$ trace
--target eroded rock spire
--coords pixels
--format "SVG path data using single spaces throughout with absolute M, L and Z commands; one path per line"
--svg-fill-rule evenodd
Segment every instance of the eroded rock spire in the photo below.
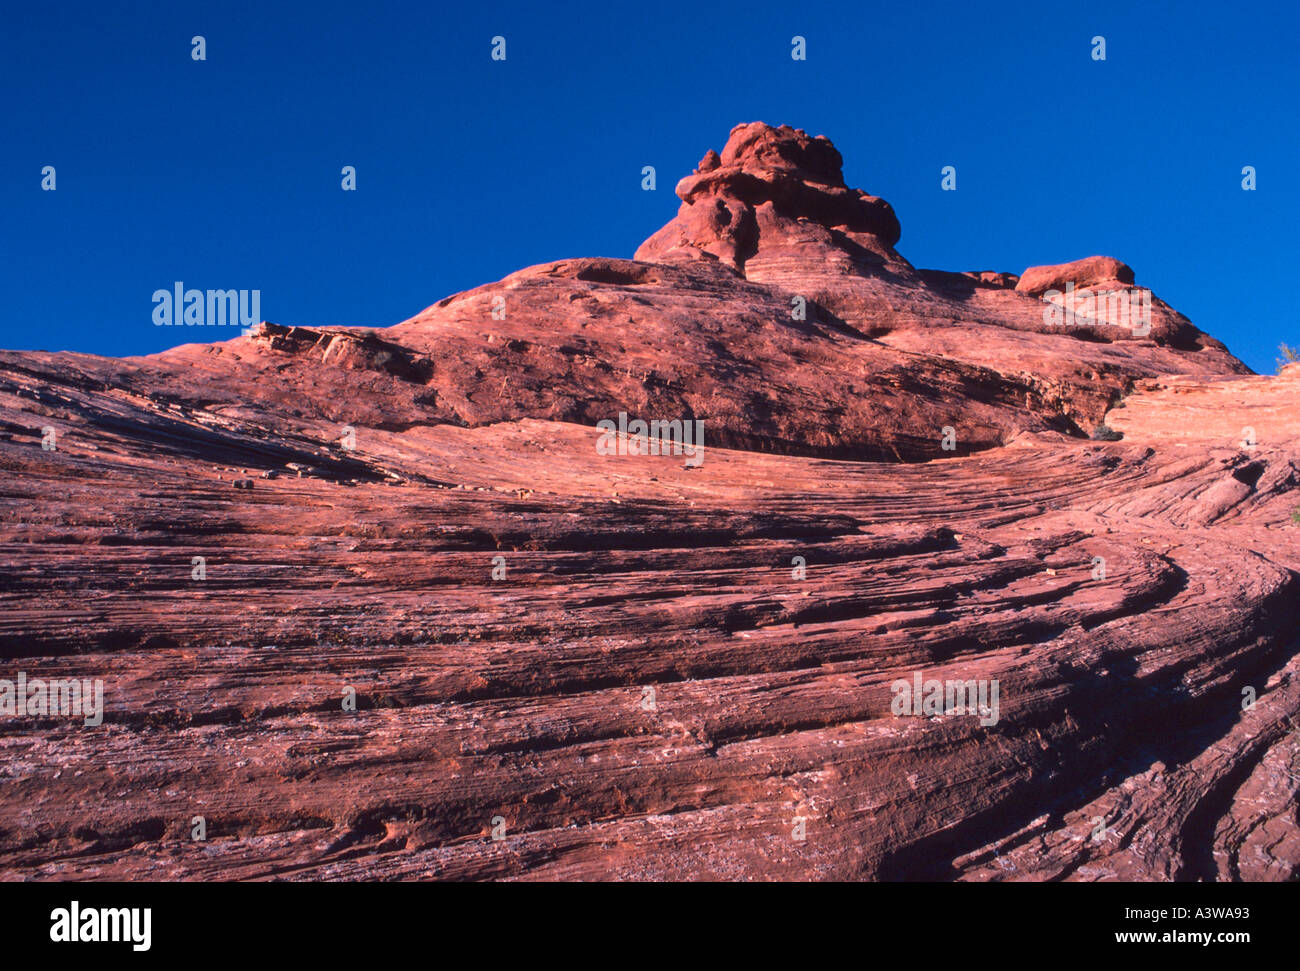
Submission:
M 893 248 L 901 236 L 900 225 L 889 202 L 844 184 L 841 155 L 826 136 L 810 136 L 801 129 L 755 122 L 734 127 L 721 155 L 710 149 L 693 174 L 680 180 L 675 192 L 683 201 L 676 217 L 642 244 L 634 258 L 654 262 L 715 258 L 743 273 L 751 261 L 800 259 L 869 266 L 887 262 L 906 264 Z

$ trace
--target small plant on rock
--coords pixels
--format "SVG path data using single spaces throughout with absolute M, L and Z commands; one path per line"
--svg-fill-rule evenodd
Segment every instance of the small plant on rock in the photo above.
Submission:
M 1277 359 L 1277 364 L 1279 372 L 1285 365 L 1295 362 L 1300 361 L 1300 349 L 1291 347 L 1284 342 L 1279 345 L 1279 356 Z

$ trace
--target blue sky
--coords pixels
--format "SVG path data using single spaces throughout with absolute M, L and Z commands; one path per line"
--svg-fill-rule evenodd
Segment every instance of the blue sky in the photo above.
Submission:
M 1103 253 L 1127 261 L 1146 284 L 1257 370 L 1271 371 L 1278 342 L 1300 343 L 1300 318 L 1282 303 L 1299 266 L 1300 132 L 1296 123 L 1299 17 L 1296 4 L 1104 3 L 486 3 L 66 3 L 8 4 L 0 33 L 0 92 L 5 146 L 0 155 L 0 346 L 126 355 L 158 351 L 191 335 L 152 324 L 152 293 L 179 280 L 198 288 L 261 289 L 263 317 L 281 323 L 389 326 L 449 294 L 539 262 L 582 255 L 625 256 L 677 211 L 671 186 L 739 122 L 762 120 L 828 135 L 843 153 L 847 183 L 889 199 L 904 226 L 899 251 L 921 268 L 1013 270 Z M 941 166 L 957 166 L 958 191 L 939 190 Z M 641 166 L 657 166 L 659 191 L 641 191 Z M 357 166 L 357 192 L 340 190 L 341 167 Z M 1241 166 L 1257 167 L 1258 190 L 1241 191 Z M 40 191 L 42 166 L 57 167 L 57 191 Z M 790 38 L 807 37 L 808 60 L 791 61 Z M 1107 61 L 1090 59 L 1092 36 L 1106 36 Z M 192 61 L 190 38 L 206 37 L 207 61 Z M 506 37 L 507 60 L 490 60 L 492 36 Z M 204 328 L 203 340 L 235 336 Z

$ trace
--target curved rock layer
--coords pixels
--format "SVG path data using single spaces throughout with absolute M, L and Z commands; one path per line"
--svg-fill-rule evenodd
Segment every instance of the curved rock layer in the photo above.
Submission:
M 449 425 L 359 433 L 355 452 L 339 455 L 330 426 L 305 421 L 278 432 L 68 379 L 64 360 L 26 357 L 22 372 L 6 360 L 0 410 L 14 437 L 5 443 L 3 645 L 10 664 L 34 677 L 102 677 L 106 724 L 97 731 L 56 719 L 5 719 L 2 859 L 4 876 L 123 878 L 414 877 L 1187 878 L 1294 879 L 1300 860 L 1295 824 L 1300 686 L 1294 679 L 1300 559 L 1289 512 L 1296 503 L 1300 444 L 1265 417 L 1296 414 L 1298 377 L 1227 382 L 1236 412 L 1228 418 L 1221 385 L 1157 385 L 1127 398 L 1125 441 L 1087 444 L 1049 433 L 1025 436 L 996 454 L 920 465 L 875 465 L 709 449 L 696 469 L 671 456 L 596 456 L 592 428 L 531 420 L 468 430 Z M 894 715 L 892 683 L 914 677 L 999 680 L 999 718 Z M 38 421 L 65 429 L 56 452 L 28 440 Z M 1210 407 L 1224 427 L 1189 421 L 1188 407 Z M 266 469 L 284 473 L 235 490 L 231 481 Z M 1256 425 L 1258 444 L 1241 447 L 1237 423 Z M 206 817 L 208 842 L 189 839 L 193 816 Z M 345 688 L 356 689 L 358 712 L 341 710 Z M 206 580 L 192 579 L 194 555 L 206 557 Z
M 712 244 L 692 211 L 636 260 L 570 260 L 525 270 L 381 331 L 263 325 L 255 335 L 123 362 L 69 354 L 0 352 L 0 646 L 6 677 L 102 679 L 104 725 L 41 715 L 0 716 L 0 876 L 9 879 L 1295 879 L 1299 874 L 1300 369 L 1259 378 L 1172 312 L 1149 337 L 1042 327 L 1042 299 L 1014 288 L 1061 275 L 917 272 L 893 257 L 888 205 L 843 187 L 833 146 L 790 129 L 744 126 L 679 189 L 684 206 L 750 206 L 758 233 L 743 263 Z M 704 420 L 703 457 L 600 454 L 596 422 L 616 415 Z M 900 707 L 900 684 L 998 685 L 982 709 Z M 787 310 L 802 284 L 781 272 L 801 259 L 815 313 L 794 321 Z M 819 245 L 847 254 L 834 288 L 815 254 Z M 943 425 L 960 447 L 941 450 Z

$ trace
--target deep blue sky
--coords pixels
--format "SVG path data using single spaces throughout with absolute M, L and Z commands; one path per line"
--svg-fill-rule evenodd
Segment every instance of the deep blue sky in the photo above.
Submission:
M 1300 207 L 1299 18 L 1296 4 L 1110 3 L 477 3 L 48 3 L 6 4 L 0 34 L 0 285 L 0 346 L 132 355 L 229 333 L 154 327 L 151 294 L 181 279 L 187 286 L 262 290 L 262 317 L 281 323 L 389 326 L 449 294 L 539 262 L 581 255 L 625 256 L 677 211 L 672 186 L 739 121 L 786 123 L 831 137 L 844 155 L 847 182 L 890 200 L 904 226 L 899 251 L 921 268 L 1009 270 L 1106 253 L 1127 261 L 1146 284 L 1257 370 L 1271 371 L 1278 342 L 1300 343 L 1300 316 L 1284 305 L 1295 278 Z M 940 192 L 939 169 L 957 166 L 958 192 Z M 340 190 L 342 165 L 358 167 L 358 192 Z M 640 190 L 642 165 L 658 167 L 658 192 Z M 790 37 L 807 37 L 808 61 L 790 60 Z M 56 165 L 58 190 L 40 191 L 40 169 Z M 206 36 L 208 60 L 191 61 L 190 37 Z M 1257 167 L 1259 190 L 1242 192 L 1240 169 Z M 490 38 L 507 37 L 507 61 L 490 60 Z M 1093 62 L 1089 39 L 1106 36 L 1108 60 Z

